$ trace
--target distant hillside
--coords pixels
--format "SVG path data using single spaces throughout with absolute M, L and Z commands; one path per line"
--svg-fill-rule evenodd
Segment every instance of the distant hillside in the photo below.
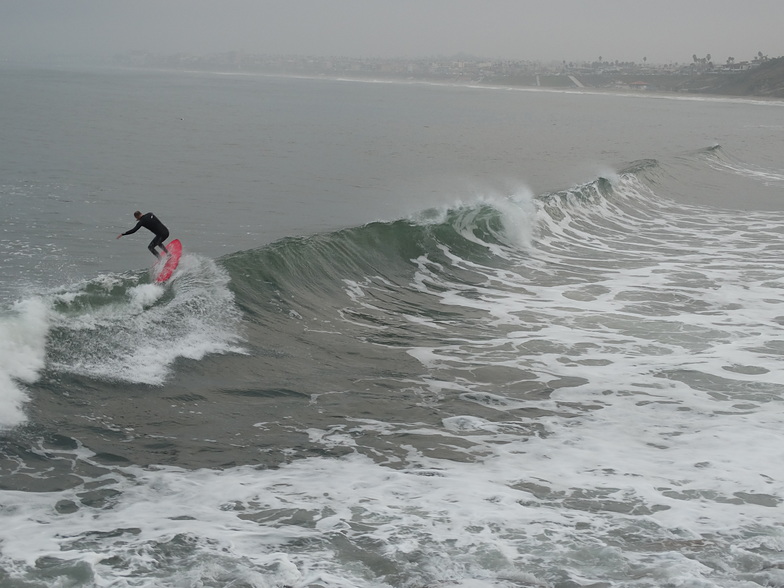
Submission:
M 572 88 L 580 86 L 591 88 L 614 89 L 633 89 L 639 91 L 649 91 L 710 94 L 784 99 L 784 57 L 766 60 L 755 69 L 733 72 L 709 72 L 653 73 L 649 70 L 634 72 L 618 72 L 610 71 L 591 73 L 582 72 L 569 75 L 562 73 L 552 73 L 485 76 L 482 81 L 486 83 L 505 84 L 516 86 L 538 86 L 550 88 Z
M 678 89 L 682 91 L 729 95 L 769 97 L 784 98 L 784 57 L 768 60 L 755 69 L 743 72 L 728 74 L 705 74 L 698 76 L 689 76 L 689 80 Z
M 784 56 L 763 62 L 758 68 L 740 72 L 688 73 L 617 73 L 611 72 L 591 74 L 575 74 L 580 83 L 590 88 L 634 88 L 641 91 L 666 92 L 685 92 L 697 94 L 720 94 L 726 96 L 756 96 L 762 98 L 784 98 Z M 538 83 L 546 87 L 575 85 L 569 76 L 538 76 Z M 533 85 L 522 80 L 514 80 L 515 85 Z
M 581 76 L 581 81 L 589 86 L 598 87 L 625 85 L 641 87 L 648 90 L 657 91 L 680 92 L 727 95 L 732 96 L 750 96 L 776 98 L 784 98 L 784 57 L 767 60 L 757 68 L 746 71 L 731 73 L 657 74 L 640 75 L 628 74 L 613 76 Z

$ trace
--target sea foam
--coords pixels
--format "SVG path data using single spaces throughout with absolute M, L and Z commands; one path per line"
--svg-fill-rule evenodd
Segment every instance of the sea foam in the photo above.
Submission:
M 10 428 L 23 423 L 27 420 L 22 407 L 28 398 L 24 390 L 24 384 L 34 382 L 45 363 L 45 352 L 48 327 L 48 311 L 46 305 L 40 299 L 32 298 L 17 303 L 12 307 L 11 312 L 0 317 L 0 428 Z
M 77 374 L 103 380 L 162 385 L 171 372 L 172 366 L 178 357 L 198 360 L 211 353 L 239 352 L 238 312 L 228 286 L 229 276 L 212 260 L 194 255 L 185 255 L 182 259 L 178 273 L 165 285 L 135 281 L 140 277 L 129 279 L 125 284 L 105 283 L 98 280 L 76 286 L 79 294 L 71 305 L 65 303 L 73 297 L 69 292 L 56 296 L 62 307 L 53 318 L 57 328 L 57 336 L 52 336 L 49 361 L 51 369 L 56 372 Z

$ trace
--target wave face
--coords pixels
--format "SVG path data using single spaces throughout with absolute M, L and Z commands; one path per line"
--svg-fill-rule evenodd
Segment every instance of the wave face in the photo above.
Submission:
M 781 242 L 784 214 L 774 211 L 743 212 L 683 202 L 695 184 L 781 189 L 781 172 L 739 162 L 715 146 L 665 163 L 644 159 L 572 189 L 543 194 L 490 195 L 401 219 L 272 243 L 212 260 L 189 254 L 169 285 L 153 285 L 145 273 L 110 275 L 36 295 L 5 313 L 2 395 L 6 425 L 21 424 L 4 440 L 0 580 L 38 586 L 54 580 L 63 585 L 342 586 L 546 586 L 779 585 L 783 537 L 776 515 L 784 498 L 779 452 L 783 386 Z M 46 541 L 35 543 L 42 525 L 47 526 Z

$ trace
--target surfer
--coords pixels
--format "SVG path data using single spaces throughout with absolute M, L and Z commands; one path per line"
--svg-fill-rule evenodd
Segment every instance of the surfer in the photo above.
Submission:
M 169 236 L 169 231 L 165 225 L 151 212 L 143 214 L 138 210 L 134 212 L 134 217 L 138 220 L 135 227 L 117 236 L 117 240 L 123 236 L 132 234 L 139 230 L 142 226 L 152 232 L 156 235 L 147 247 L 156 258 L 160 257 L 159 253 L 156 251 L 156 247 L 160 247 L 168 256 L 169 252 L 163 243 Z

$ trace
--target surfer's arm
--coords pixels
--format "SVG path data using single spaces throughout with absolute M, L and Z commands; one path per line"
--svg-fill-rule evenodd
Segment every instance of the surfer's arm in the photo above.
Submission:
M 139 230 L 140 227 L 141 229 L 142 223 L 138 222 L 135 227 L 123 233 L 122 233 L 117 237 L 118 239 L 123 236 L 132 234 Z

